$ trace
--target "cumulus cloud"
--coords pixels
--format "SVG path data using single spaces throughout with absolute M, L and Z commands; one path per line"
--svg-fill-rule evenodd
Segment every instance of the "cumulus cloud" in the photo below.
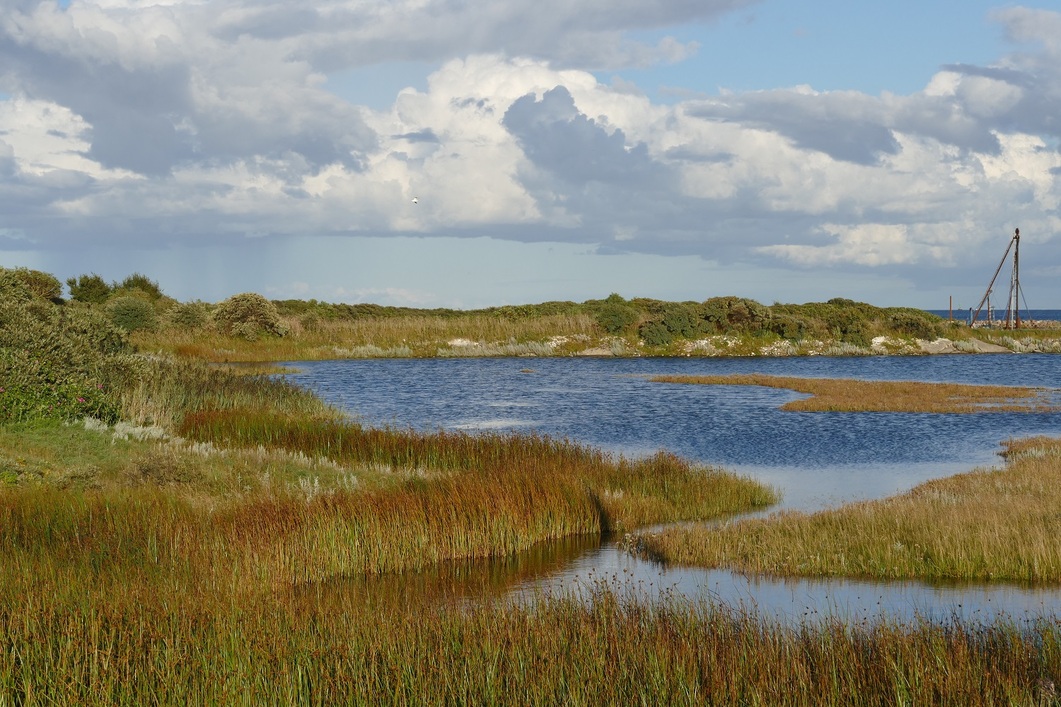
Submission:
M 333 0 L 309 6 L 281 2 L 84 0 L 62 9 L 52 2 L 0 1 L 0 123 L 0 229 L 21 235 L 3 242 L 62 248 L 91 236 L 156 244 L 320 234 L 485 236 L 515 240 L 581 242 L 602 251 L 699 256 L 716 262 L 887 270 L 977 265 L 995 256 L 977 247 L 1019 227 L 1047 248 L 1060 216 L 1061 13 L 1010 7 L 992 16 L 1022 49 L 985 66 L 945 65 L 921 91 L 906 95 L 819 91 L 808 85 L 656 103 L 626 83 L 602 84 L 591 71 L 682 60 L 697 48 L 675 39 L 636 41 L 637 30 L 708 21 L 751 4 L 750 0 L 578 1 L 402 0 L 391 2 Z M 353 67 L 420 59 L 437 65 L 423 90 L 404 89 L 386 111 L 349 103 L 326 89 L 327 74 Z

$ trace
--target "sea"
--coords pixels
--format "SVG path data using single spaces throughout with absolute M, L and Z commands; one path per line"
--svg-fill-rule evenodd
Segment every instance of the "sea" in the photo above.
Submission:
M 1019 313 L 1022 320 L 1027 321 L 1061 321 L 1061 309 L 1021 309 Z M 956 308 L 951 312 L 945 309 L 941 310 L 924 310 L 930 313 L 941 317 L 945 319 L 952 318 L 956 321 L 967 323 L 971 322 L 974 309 L 960 309 Z M 994 308 L 992 318 L 996 320 L 1004 318 L 1005 314 L 1005 308 Z M 984 321 L 988 319 L 988 313 L 986 307 L 980 314 L 977 321 Z

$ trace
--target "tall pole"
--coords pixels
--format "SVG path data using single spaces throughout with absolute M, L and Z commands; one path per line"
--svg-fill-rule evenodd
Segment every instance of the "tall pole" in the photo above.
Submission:
M 1015 228 L 1014 241 L 1015 246 L 1014 251 L 1013 278 L 1012 294 L 1014 318 L 1014 328 L 1019 329 L 1021 325 L 1019 306 L 1020 289 L 1019 274 L 1019 228 Z
M 1009 255 L 1010 249 L 1014 246 L 1015 240 L 1019 240 L 1019 230 L 1018 228 L 1015 236 L 1008 244 L 1005 252 L 998 266 L 982 299 L 976 309 L 971 319 L 970 325 L 974 327 L 986 301 L 988 304 L 988 319 L 991 320 L 991 307 L 989 303 L 989 298 L 997 278 Z

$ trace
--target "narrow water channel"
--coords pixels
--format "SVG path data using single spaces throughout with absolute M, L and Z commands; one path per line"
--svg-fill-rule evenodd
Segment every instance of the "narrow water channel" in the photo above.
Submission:
M 665 385 L 647 382 L 646 373 L 716 374 L 756 372 L 782 375 L 1050 386 L 1061 385 L 1061 358 L 1044 355 L 963 355 L 924 357 L 729 359 L 458 359 L 298 362 L 292 379 L 367 424 L 429 431 L 438 429 L 531 431 L 570 439 L 615 453 L 638 455 L 665 449 L 707 464 L 722 466 L 780 489 L 783 509 L 806 511 L 900 493 L 924 481 L 1001 463 L 997 454 L 1004 439 L 1035 434 L 1061 435 L 1061 413 L 1001 413 L 966 415 L 781 412 L 778 407 L 798 394 L 780 390 L 733 387 Z M 709 599 L 793 621 L 822 616 L 865 618 L 960 617 L 985 621 L 1001 615 L 1019 618 L 1061 613 L 1061 588 L 989 584 L 940 584 L 747 577 L 729 571 L 661 566 L 594 539 L 574 539 L 493 563 L 459 563 L 414 577 L 394 578 L 387 594 L 442 592 L 464 598 L 501 594 L 528 601 L 544 592 L 590 593 L 601 583 L 646 597 L 681 596 Z M 333 586 L 333 591 L 370 591 L 362 581 Z

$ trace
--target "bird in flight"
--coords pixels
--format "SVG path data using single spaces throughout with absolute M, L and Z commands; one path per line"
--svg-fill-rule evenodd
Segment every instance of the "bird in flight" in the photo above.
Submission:
M 412 199 L 412 203 L 414 204 L 418 204 L 418 198 L 414 196 Z

